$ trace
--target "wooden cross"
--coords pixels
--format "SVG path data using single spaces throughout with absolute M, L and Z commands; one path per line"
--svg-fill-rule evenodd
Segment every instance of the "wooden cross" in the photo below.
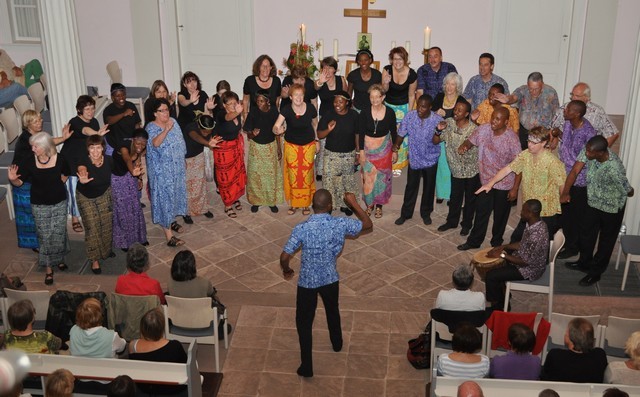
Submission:
M 368 18 L 386 18 L 386 10 L 369 10 L 368 7 L 369 0 L 362 0 L 362 9 L 344 9 L 344 17 L 361 17 L 361 33 L 368 33 Z

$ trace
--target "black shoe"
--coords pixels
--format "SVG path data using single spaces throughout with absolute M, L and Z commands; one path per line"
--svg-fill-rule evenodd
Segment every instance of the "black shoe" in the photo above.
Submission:
M 277 213 L 279 212 L 279 208 L 276 206 L 271 206 L 269 207 L 272 213 Z
M 588 272 L 589 268 L 583 263 L 578 260 L 578 261 L 565 262 L 565 267 L 570 270 L 582 271 L 583 272 Z
M 193 224 L 193 221 L 191 217 L 187 215 L 185 215 L 184 217 L 183 215 L 183 219 L 185 223 L 186 224 Z
M 37 248 L 32 248 L 32 251 L 36 253 L 39 253 L 39 249 Z
M 451 229 L 454 229 L 458 226 L 455 226 L 448 224 L 445 223 L 437 228 L 438 231 L 440 232 L 444 232 Z
M 600 276 L 598 275 L 587 275 L 580 280 L 579 283 L 580 286 L 590 286 L 600 281 Z
M 340 211 L 344 213 L 348 216 L 349 216 L 353 215 L 353 211 L 347 207 L 340 207 Z
M 145 242 L 143 242 L 142 245 L 145 246 L 149 246 L 149 242 L 147 241 Z
M 341 342 L 336 344 L 332 344 L 333 351 L 336 352 L 340 352 L 342 348 L 343 345 L 342 340 Z
M 467 236 L 469 234 L 470 230 L 471 229 L 463 228 L 462 228 L 460 232 L 460 235 L 463 236 Z
M 579 254 L 580 253 L 576 250 L 572 250 L 564 248 L 558 253 L 557 258 L 558 259 L 566 259 L 570 258 Z
M 96 268 L 91 268 L 91 270 L 94 274 L 98 275 L 102 273 L 102 271 L 100 267 Z
M 45 279 L 44 281 L 45 285 L 52 285 L 54 281 L 53 276 L 54 275 L 53 272 L 52 273 L 48 273 L 45 275 Z
M 490 243 L 491 247 L 495 247 L 499 246 L 503 244 L 503 241 L 497 242 L 491 241 Z
M 259 209 L 259 206 L 256 205 L 252 205 L 250 210 L 251 210 L 252 213 L 257 213 Z
M 397 225 L 403 225 L 405 222 L 406 220 L 407 219 L 401 216 L 400 217 L 396 219 L 394 223 Z
M 436 199 L 436 203 L 440 204 L 443 203 L 444 199 L 438 199 L 440 198 Z
M 479 248 L 481 246 L 475 246 L 467 243 L 463 243 L 463 244 L 457 246 L 457 249 L 462 251 L 466 251 L 466 250 Z
M 214 216 L 212 212 L 211 211 L 207 211 L 207 212 L 203 214 L 206 218 L 212 219 Z
M 306 370 L 301 367 L 299 367 L 296 372 L 297 372 L 298 375 L 302 377 L 309 378 L 313 377 L 313 371 Z
M 316 177 L 316 181 L 322 181 L 322 177 L 323 179 L 322 175 L 317 175 Z
M 128 253 L 128 248 L 121 248 L 122 251 L 126 253 L 127 251 Z
M 423 218 L 422 217 L 424 225 L 430 225 L 432 224 L 432 220 L 430 216 L 428 216 Z
M 141 208 L 146 208 L 146 205 L 145 204 L 141 202 L 140 204 Z

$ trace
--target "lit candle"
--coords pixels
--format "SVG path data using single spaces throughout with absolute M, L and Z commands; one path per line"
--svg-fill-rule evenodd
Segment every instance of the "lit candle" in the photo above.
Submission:
M 410 41 L 406 41 L 405 44 L 405 48 L 408 54 L 409 52 L 410 54 Z
M 338 39 L 334 39 L 333 44 L 333 55 L 334 59 L 338 60 Z
M 424 49 L 429 49 L 430 47 L 430 41 L 431 31 L 430 27 L 427 26 L 424 30 Z
M 322 60 L 324 57 L 324 43 L 322 39 L 321 38 L 318 42 L 318 56 L 319 60 Z
M 300 27 L 301 33 L 301 38 L 303 44 L 305 42 L 306 34 L 306 26 L 303 24 L 302 23 Z
M 396 41 L 392 41 L 391 43 L 391 47 L 392 49 L 396 47 Z

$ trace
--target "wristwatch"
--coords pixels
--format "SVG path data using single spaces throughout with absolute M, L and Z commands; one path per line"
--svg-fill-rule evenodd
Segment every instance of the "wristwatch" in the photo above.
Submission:
M 500 258 L 505 259 L 507 254 L 506 251 L 502 251 L 501 255 L 500 253 Z

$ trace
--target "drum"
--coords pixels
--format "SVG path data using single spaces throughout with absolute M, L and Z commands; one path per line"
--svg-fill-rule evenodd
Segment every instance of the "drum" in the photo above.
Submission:
M 487 256 L 488 252 L 493 249 L 492 247 L 478 251 L 474 256 L 471 261 L 471 265 L 475 268 L 479 275 L 481 280 L 485 282 L 485 277 L 488 271 L 494 268 L 500 267 L 505 265 L 506 261 L 502 258 L 491 258 Z

